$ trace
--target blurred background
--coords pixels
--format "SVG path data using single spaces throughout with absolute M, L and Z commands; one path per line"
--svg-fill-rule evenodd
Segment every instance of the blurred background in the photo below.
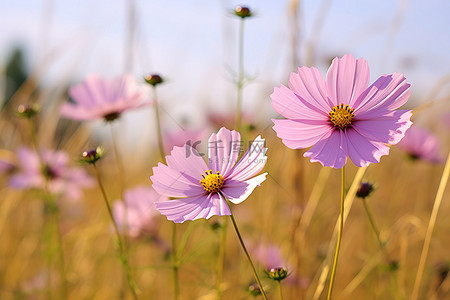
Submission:
M 106 147 L 105 163 L 99 165 L 112 201 L 121 197 L 112 152 L 110 128 L 100 121 L 78 122 L 59 118 L 59 107 L 68 100 L 68 88 L 94 72 L 108 78 L 131 72 L 143 85 L 145 74 L 158 73 L 167 81 L 158 88 L 163 132 L 204 129 L 203 135 L 195 136 L 206 143 L 208 136 L 223 124 L 233 128 L 238 70 L 238 33 L 240 20 L 232 13 L 237 5 L 249 6 L 255 15 L 245 20 L 244 47 L 244 64 L 247 80 L 243 100 L 243 136 L 246 142 L 260 134 L 267 139 L 269 160 L 265 169 L 272 175 L 247 201 L 236 207 L 236 217 L 249 244 L 274 244 L 296 275 L 293 283 L 284 286 L 286 299 L 324 299 L 324 293 L 316 295 L 334 226 L 339 211 L 338 200 L 339 172 L 323 168 L 302 157 L 303 152 L 286 148 L 273 133 L 271 118 L 278 117 L 269 105 L 274 86 L 286 84 L 290 73 L 302 66 L 315 66 L 325 75 L 332 58 L 349 53 L 368 60 L 372 82 L 382 74 L 403 73 L 411 85 L 411 97 L 405 107 L 414 110 L 414 123 L 431 131 L 439 141 L 440 164 L 408 159 L 406 154 L 396 147 L 376 165 L 371 165 L 362 177 L 378 186 L 370 201 L 391 261 L 400 264 L 398 271 L 387 270 L 385 258 L 379 249 L 360 202 L 355 201 L 345 232 L 336 288 L 336 299 L 409 299 L 429 217 L 449 146 L 450 110 L 450 1 L 389 0 L 375 1 L 263 1 L 196 0 L 192 1 L 82 0 L 0 1 L 0 158 L 14 161 L 18 146 L 31 143 L 28 126 L 13 116 L 18 104 L 37 103 L 43 108 L 36 121 L 39 143 L 45 147 L 67 151 L 73 164 L 82 151 L 100 145 Z M 80 204 L 61 204 L 61 224 L 71 299 L 119 299 L 123 292 L 122 280 L 109 225 L 98 188 L 88 189 Z M 39 241 L 44 209 L 33 192 L 12 190 L 8 185 L 10 173 L 3 173 L 0 181 L 3 198 L 0 203 L 0 299 L 48 299 L 48 274 L 55 271 L 46 266 Z M 151 168 L 159 161 L 152 106 L 125 113 L 115 126 L 125 164 L 125 186 L 150 185 Z M 182 299 L 216 299 L 214 273 L 219 235 L 213 226 L 223 221 L 215 217 L 208 221 L 196 221 L 186 251 L 186 261 L 181 270 Z M 172 299 L 170 265 L 164 252 L 153 243 L 142 239 L 130 247 L 131 259 L 143 299 Z M 424 278 L 423 299 L 448 299 L 450 286 L 447 276 L 449 268 L 450 223 L 445 216 L 450 211 L 449 194 L 447 190 L 441 209 Z M 246 290 L 253 277 L 230 229 L 228 237 L 223 299 L 244 299 L 254 297 Z M 170 241 L 170 223 L 160 216 L 157 227 L 163 240 Z M 350 162 L 346 180 L 349 188 L 358 170 Z M 265 279 L 273 299 L 277 288 Z M 179 239 L 189 225 L 182 224 Z M 306 221 L 301 221 L 305 211 L 311 214 Z

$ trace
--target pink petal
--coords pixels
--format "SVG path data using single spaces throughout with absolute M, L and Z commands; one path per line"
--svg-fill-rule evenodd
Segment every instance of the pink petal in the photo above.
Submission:
M 185 178 L 195 185 L 199 185 L 199 183 L 202 178 L 201 174 L 208 170 L 208 167 L 196 149 L 186 144 L 182 147 L 174 147 L 170 154 L 171 155 L 166 156 L 167 166 L 174 170 L 178 170 L 183 176 Z
M 410 95 L 409 89 L 410 85 L 406 82 L 406 78 L 401 73 L 395 73 L 391 75 L 383 75 L 380 77 L 369 87 L 361 95 L 356 102 L 354 107 L 355 111 L 354 115 L 360 118 L 371 118 L 375 116 L 398 108 L 405 104 Z
M 168 197 L 190 197 L 204 194 L 205 191 L 198 181 L 197 185 L 192 182 L 186 178 L 182 171 L 175 170 L 159 162 L 158 166 L 153 168 L 153 174 L 150 178 L 153 183 L 153 188 L 159 193 Z
M 323 120 L 328 120 L 328 115 L 329 111 L 325 113 L 325 112 L 297 96 L 293 91 L 282 85 L 280 88 L 275 88 L 273 93 L 271 95 L 272 102 L 271 104 L 275 111 L 285 118 L 292 119 L 300 119 Z
M 244 182 L 231 180 L 226 182 L 223 187 L 221 191 L 228 200 L 234 204 L 238 204 L 246 200 L 256 187 L 260 185 L 265 180 L 268 173 L 264 173 L 260 175 L 252 178 Z
M 40 174 L 41 170 L 39 169 L 41 168 L 40 163 L 39 156 L 32 150 L 26 147 L 19 147 L 17 151 L 17 154 L 18 160 L 21 166 L 26 170 L 31 172 L 35 172 Z
M 413 124 L 410 120 L 412 113 L 411 111 L 397 110 L 389 113 L 383 116 L 378 117 L 374 119 L 363 120 L 354 122 L 352 126 L 360 135 L 365 137 L 369 140 L 391 144 L 396 144 L 404 137 L 406 130 Z
M 61 116 L 73 119 L 82 121 L 83 120 L 89 120 L 99 118 L 97 119 L 103 118 L 104 114 L 103 112 L 94 107 L 95 108 L 87 108 L 82 106 L 78 106 L 70 103 L 65 103 L 60 107 L 60 112 Z
M 316 109 L 328 114 L 331 109 L 334 105 L 330 102 L 327 96 L 326 90 L 326 86 L 325 81 L 319 71 L 315 68 L 301 67 L 303 68 L 298 68 L 298 73 L 291 73 L 288 86 L 296 95 L 303 99 L 307 102 L 313 105 Z
M 213 173 L 219 172 L 225 178 L 228 174 L 236 162 L 238 156 L 241 148 L 241 142 L 240 135 L 236 130 L 231 131 L 222 126 L 217 135 L 213 133 L 210 138 L 208 144 L 208 148 L 209 166 Z
M 35 188 L 44 188 L 45 186 L 45 182 L 43 176 L 41 176 L 37 173 L 20 173 L 11 177 L 9 182 L 12 187 L 20 189 Z
M 265 154 L 267 150 L 265 147 L 265 139 L 262 139 L 261 136 L 258 136 L 244 155 L 231 171 L 227 178 L 224 177 L 224 179 L 232 179 L 238 181 L 244 181 L 254 176 L 260 172 L 266 164 L 267 158 Z
M 69 92 L 70 97 L 77 103 L 87 107 L 92 106 L 96 106 L 102 103 L 106 100 L 103 96 L 104 90 L 105 92 L 104 81 L 96 73 L 91 75 L 87 76 L 85 80 L 79 84 L 74 86 L 70 87 Z
M 320 162 L 323 166 L 327 166 L 338 169 L 343 167 L 347 160 L 347 143 L 344 132 L 336 128 L 329 137 L 323 139 L 318 142 L 304 154 L 305 157 L 309 157 L 312 162 Z
M 357 166 L 360 167 L 368 166 L 371 163 L 378 163 L 382 155 L 388 155 L 389 151 L 389 147 L 383 143 L 370 141 L 365 137 L 361 135 L 354 129 L 350 129 L 345 132 L 347 137 L 348 147 L 348 154 L 353 163 Z
M 370 71 L 367 62 L 361 58 L 357 60 L 351 55 L 347 54 L 340 58 L 335 58 L 327 73 L 326 82 L 327 91 L 333 106 L 341 104 L 349 104 L 353 109 L 356 100 L 364 90 L 368 87 L 370 78 Z
M 176 223 L 182 223 L 187 220 L 195 220 L 201 218 L 208 219 L 214 215 L 222 216 L 225 215 L 231 215 L 228 205 L 224 199 L 217 193 L 212 193 L 206 196 L 200 196 L 175 200 L 160 202 L 155 203 L 157 209 L 170 220 Z
M 275 124 L 273 128 L 276 132 L 278 137 L 282 139 L 285 145 L 292 149 L 300 149 L 309 147 L 313 145 L 321 139 L 325 137 L 330 135 L 334 129 L 331 125 L 326 123 L 322 121 L 304 120 L 283 120 L 271 119 Z

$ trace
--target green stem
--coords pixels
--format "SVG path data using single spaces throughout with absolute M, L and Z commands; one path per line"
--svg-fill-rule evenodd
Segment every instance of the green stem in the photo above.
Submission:
M 327 300 L 330 300 L 332 296 L 332 292 L 333 290 L 335 277 L 340 249 L 341 242 L 344 223 L 344 203 L 345 189 L 344 191 L 345 185 L 345 166 L 340 170 L 342 170 L 341 177 L 341 192 L 340 215 L 340 222 L 338 236 L 334 259 L 332 270 L 329 287 L 327 298 Z
M 279 280 L 277 280 L 277 283 L 279 295 L 280 300 L 283 300 L 282 290 L 281 285 L 281 281 Z
M 157 94 L 156 86 L 153 86 L 153 95 L 154 107 L 156 123 L 156 127 L 158 143 L 159 152 L 160 152 L 161 159 L 165 164 L 165 154 L 163 144 L 162 134 L 161 130 L 160 119 L 159 109 L 158 105 Z
M 225 256 L 226 240 L 228 223 L 228 219 L 224 219 L 224 223 L 223 221 L 221 228 L 220 226 L 220 236 L 219 249 L 217 265 L 216 287 L 218 295 L 218 300 L 222 299 L 223 295 L 222 284 L 223 283 L 224 267 Z
M 114 130 L 112 123 L 111 124 L 110 128 L 111 128 L 112 141 L 113 149 L 117 165 L 119 180 L 120 188 L 120 192 L 122 196 L 123 201 L 124 200 L 123 196 L 124 192 L 125 180 L 125 173 L 124 166 L 117 142 L 117 135 L 115 131 Z
M 242 238 L 239 230 L 234 217 L 233 214 L 230 209 L 231 214 L 230 217 L 232 221 L 234 227 L 240 243 L 252 269 L 253 274 L 264 299 L 267 300 L 267 297 L 264 291 L 263 287 L 257 274 L 256 270 L 249 254 Z M 224 194 L 221 194 L 224 199 L 227 199 L 222 195 Z
M 238 71 L 237 94 L 236 118 L 235 130 L 240 131 L 242 116 L 242 93 L 244 82 L 245 73 L 244 70 L 244 18 L 241 18 L 239 29 L 239 43 L 238 66 L 239 70 Z
M 172 267 L 173 271 L 174 289 L 174 299 L 177 300 L 179 299 L 179 278 L 178 269 L 179 267 L 178 262 L 178 258 L 176 248 L 176 236 L 177 228 L 176 223 L 173 223 L 172 228 Z
M 384 246 L 386 245 L 381 241 L 380 237 L 380 233 L 376 225 L 371 212 L 369 208 L 365 197 L 362 201 L 367 216 L 372 229 L 374 232 L 377 238 L 378 243 L 386 258 L 387 259 L 388 259 L 388 255 L 386 250 Z
M 172 263 L 174 286 L 174 299 L 178 300 L 180 291 L 179 286 L 179 260 L 177 255 L 176 242 L 176 234 L 177 228 L 176 223 L 173 223 L 172 230 Z M 162 134 L 161 127 L 160 117 L 158 103 L 156 86 L 153 86 L 153 96 L 155 116 L 156 128 L 157 134 L 158 144 L 161 160 L 164 163 L 166 163 Z
M 128 259 L 126 253 L 122 240 L 118 226 L 114 218 L 111 207 L 110 205 L 104 188 L 97 168 L 94 162 L 93 166 L 99 187 L 100 187 L 109 216 L 114 228 L 116 236 L 119 249 L 120 260 L 121 260 L 126 276 L 127 282 L 133 295 L 133 299 L 138 299 L 137 295 L 138 293 L 138 289 L 135 283 L 132 278 L 131 273 L 130 267 L 128 263 Z

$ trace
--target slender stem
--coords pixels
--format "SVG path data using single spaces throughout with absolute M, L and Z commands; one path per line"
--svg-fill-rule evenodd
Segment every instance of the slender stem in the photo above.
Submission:
M 113 127 L 112 121 L 110 126 L 111 132 L 113 149 L 116 161 L 118 172 L 120 188 L 120 191 L 123 199 L 124 190 L 125 182 L 125 173 L 124 166 L 117 142 L 117 135 Z
M 281 285 L 281 281 L 279 280 L 277 280 L 277 283 L 279 295 L 280 300 L 283 300 L 282 290 Z
M 177 300 L 179 299 L 179 280 L 178 267 L 179 269 L 178 261 L 178 257 L 176 249 L 176 236 L 177 228 L 176 223 L 173 223 L 172 228 L 172 266 L 173 270 L 174 290 L 174 299 Z
M 177 255 L 176 242 L 176 232 L 177 227 L 176 223 L 173 223 L 172 230 L 172 264 L 174 284 L 174 299 L 177 300 L 179 299 L 180 288 L 179 287 L 179 260 Z M 164 149 L 161 129 L 161 125 L 159 111 L 158 103 L 156 86 L 153 86 L 153 96 L 155 116 L 156 128 L 157 133 L 158 145 L 161 160 L 164 164 L 166 162 Z
M 238 71 L 237 94 L 236 118 L 235 129 L 240 132 L 241 123 L 242 119 L 242 93 L 244 82 L 245 73 L 244 70 L 244 18 L 241 18 L 240 22 L 239 31 L 239 41 L 238 66 L 239 70 Z
M 160 119 L 159 109 L 158 105 L 157 94 L 156 86 L 153 86 L 153 95 L 154 107 L 156 123 L 157 138 L 158 140 L 158 146 L 161 158 L 162 161 L 165 162 L 165 153 L 163 143 L 161 128 Z
M 127 256 L 117 223 L 116 222 L 113 215 L 112 210 L 110 205 L 103 185 L 97 168 L 95 163 L 92 163 L 97 180 L 99 186 L 103 196 L 104 200 L 109 216 L 114 228 L 116 236 L 119 249 L 120 259 L 122 263 L 126 276 L 127 282 L 133 295 L 133 299 L 138 299 L 137 295 L 138 293 L 138 289 L 135 283 L 132 278 Z
M 248 260 L 251 266 L 253 273 L 253 274 L 258 285 L 262 295 L 265 300 L 267 300 L 267 297 L 265 293 L 253 263 L 245 245 L 238 228 L 234 217 L 232 213 L 231 213 L 230 217 L 231 219 L 236 232 L 241 245 Z
M 217 265 L 216 287 L 218 295 L 218 300 L 222 299 L 223 295 L 222 285 L 223 281 L 224 271 L 225 251 L 226 245 L 226 240 L 228 223 L 228 219 L 224 219 L 224 221 L 220 229 L 220 236 L 219 249 Z
M 450 174 L 450 150 L 449 152 L 446 163 L 443 171 L 438 189 L 436 195 L 432 211 L 428 225 L 426 233 L 423 247 L 420 259 L 415 281 L 411 298 L 412 300 L 416 300 L 418 298 L 419 290 L 424 270 L 426 260 L 430 246 L 431 242 L 431 238 L 434 228 L 436 222 L 437 216 L 443 196 Z
M 385 247 L 385 244 L 381 241 L 380 237 L 380 233 L 373 218 L 372 214 L 369 208 L 365 197 L 362 201 L 367 216 L 372 229 L 374 232 L 377 238 L 377 240 L 381 250 L 383 251 L 386 257 L 387 259 L 388 257 Z
M 327 298 L 327 300 L 331 299 L 333 289 L 338 259 L 340 248 L 344 223 L 344 201 L 345 189 L 344 191 L 345 185 L 345 166 L 340 170 L 342 170 L 341 177 L 341 194 L 340 215 L 340 224 L 339 228 L 338 237 L 335 253 L 333 265 L 332 270 L 329 287 Z

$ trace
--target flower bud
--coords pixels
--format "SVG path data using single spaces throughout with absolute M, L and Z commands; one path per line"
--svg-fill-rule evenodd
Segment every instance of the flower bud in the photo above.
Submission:
M 35 115 L 39 112 L 39 108 L 37 105 L 33 104 L 22 104 L 18 106 L 17 113 L 16 113 L 18 117 L 21 117 L 29 119 Z
M 361 182 L 359 187 L 356 193 L 356 196 L 363 199 L 367 197 L 374 191 L 374 185 L 368 182 Z
M 234 11 L 234 14 L 239 17 L 244 18 L 253 16 L 251 11 L 248 7 L 244 6 L 237 6 Z
M 265 270 L 265 271 L 269 278 L 273 280 L 280 281 L 286 278 L 289 274 L 287 269 L 282 267 L 275 267 L 277 268 L 272 268 L 269 270 Z
M 99 147 L 96 148 L 96 149 L 83 152 L 82 156 L 80 160 L 82 163 L 91 164 L 95 163 L 97 161 L 102 157 L 104 152 L 103 148 Z
M 247 292 L 251 295 L 255 297 L 262 294 L 261 293 L 261 292 L 259 287 L 257 283 L 251 283 L 247 288 Z
M 148 74 L 150 75 L 146 75 L 144 79 L 147 83 L 153 86 L 155 86 L 164 82 L 163 78 L 158 74 Z

